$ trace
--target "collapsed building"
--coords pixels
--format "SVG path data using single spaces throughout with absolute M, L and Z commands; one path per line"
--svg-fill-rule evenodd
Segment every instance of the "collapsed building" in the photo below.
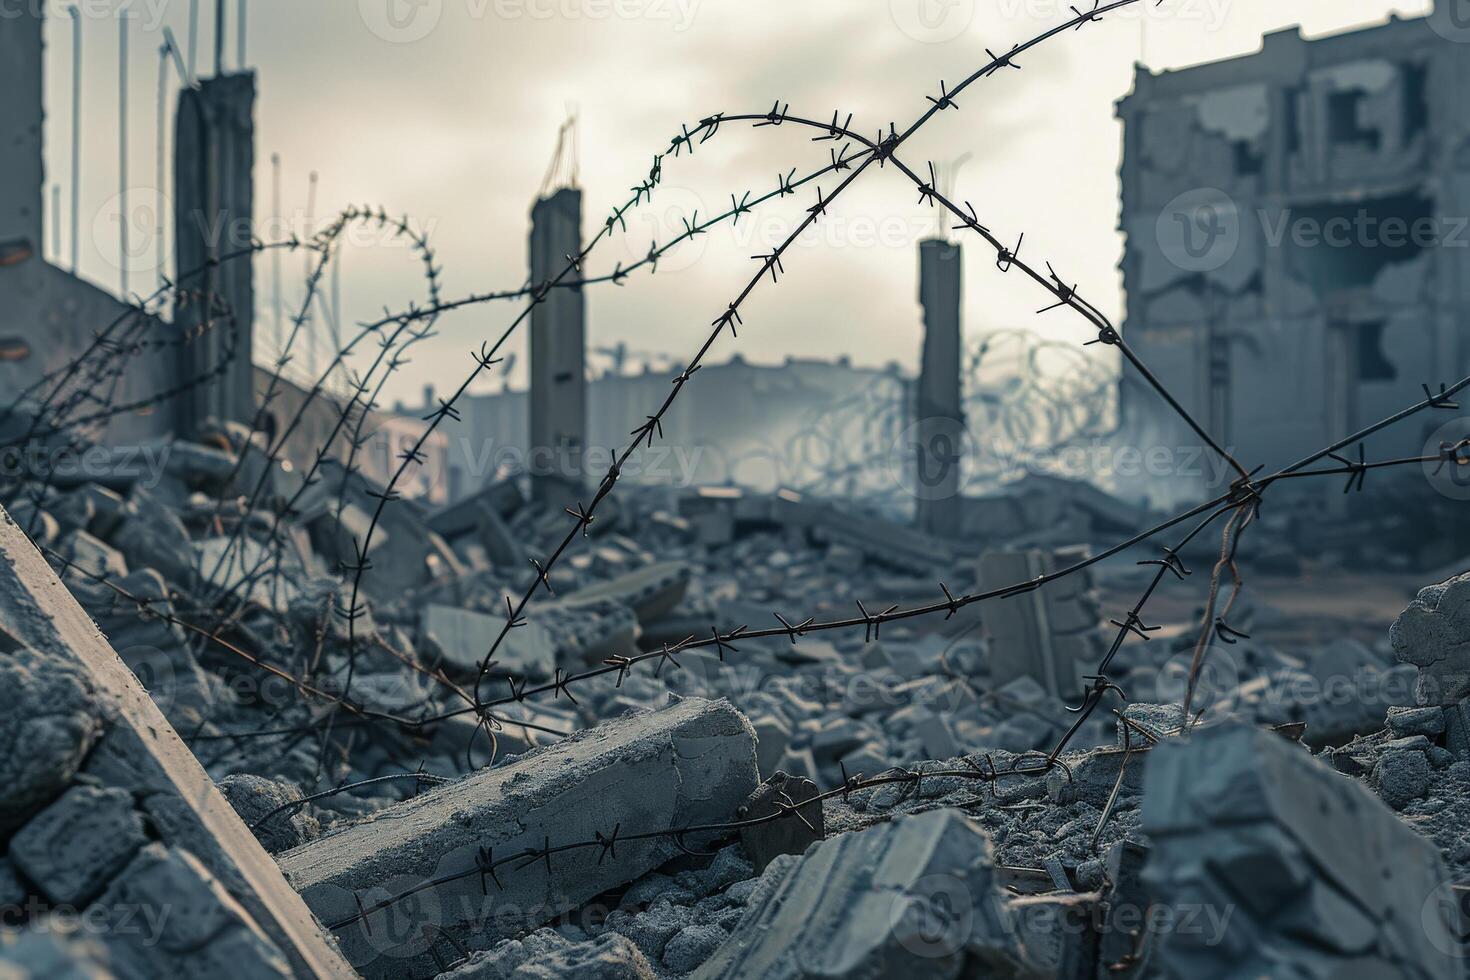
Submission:
M 1268 642 L 1275 597 L 1243 593 L 1226 623 L 1191 604 L 1160 622 L 1141 610 L 1167 574 L 1184 583 L 1208 548 L 1094 565 L 1090 547 L 1137 535 L 1148 515 L 1086 485 L 1033 474 L 1014 491 L 921 510 L 920 529 L 796 491 L 717 486 L 619 492 L 593 514 L 559 487 L 516 476 L 418 495 L 355 459 L 418 452 L 412 428 L 346 458 L 295 450 L 225 412 L 174 435 L 150 472 L 131 471 L 43 402 L 18 397 L 0 420 L 0 439 L 51 428 L 99 461 L 86 473 L 7 472 L 0 490 L 0 971 L 12 976 L 507 978 L 719 978 L 1384 976 L 1423 979 L 1463 976 L 1470 863 L 1470 572 L 1425 586 L 1373 641 Z M 573 455 L 593 448 L 583 394 L 582 303 L 554 306 L 526 420 L 537 437 Z M 958 253 L 939 241 L 924 279 L 933 372 L 920 384 L 928 420 L 963 424 L 956 386 Z M 254 374 L 278 428 L 323 441 L 342 414 L 312 417 L 311 390 Z M 541 215 L 562 248 L 574 196 L 552 196 Z M 1102 589 L 1144 593 L 1131 612 L 1108 616 Z
M 1308 40 L 1295 28 L 1266 35 L 1259 53 L 1176 71 L 1137 70 L 1133 90 L 1116 108 L 1125 132 L 1121 182 L 1127 341 L 1155 371 L 1178 382 L 1174 392 L 1209 433 L 1270 466 L 1286 464 L 1391 412 L 1405 389 L 1435 388 L 1470 358 L 1465 321 L 1470 307 L 1470 201 L 1466 175 L 1470 116 L 1458 95 L 1470 66 L 1470 48 L 1459 42 L 1456 3 L 1438 3 L 1432 15 Z M 1143 386 L 1125 380 L 1121 395 L 1125 434 L 1139 446 L 1197 447 L 1198 443 Z M 1161 503 L 1220 481 L 1216 475 L 1195 471 L 1192 479 L 1155 480 L 1139 486 Z M 1463 439 L 1460 424 L 1441 432 L 1450 416 L 1422 418 L 1413 446 Z M 1390 448 L 1381 436 L 1366 442 L 1369 454 Z

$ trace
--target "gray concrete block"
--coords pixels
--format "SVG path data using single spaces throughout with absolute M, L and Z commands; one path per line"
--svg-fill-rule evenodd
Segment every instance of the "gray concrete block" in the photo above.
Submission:
M 1457 944 L 1437 904 L 1449 896 L 1448 877 L 1437 848 L 1396 817 L 1361 785 L 1316 762 L 1304 748 L 1268 732 L 1232 724 L 1197 730 L 1188 740 L 1171 740 L 1150 751 L 1141 819 L 1153 846 L 1142 874 L 1155 900 L 1175 912 L 1203 909 L 1202 929 L 1173 929 L 1162 937 L 1156 953 L 1168 974 L 1201 978 L 1250 976 L 1447 978 L 1462 976 Z
M 783 854 L 801 854 L 813 843 L 826 837 L 822 802 L 818 801 L 800 808 L 800 820 L 794 815 L 742 829 L 740 833 L 741 844 L 757 871 L 764 870 L 776 856 Z M 811 780 L 778 772 L 761 784 L 739 812 L 742 820 L 758 819 L 779 812 L 778 804 L 795 805 L 814 799 L 821 791 Z
M 1447 581 L 1424 588 L 1399 616 L 1389 630 L 1391 645 L 1398 660 L 1419 667 L 1419 695 L 1422 703 L 1450 704 L 1470 695 L 1470 572 Z
M 432 975 L 434 971 L 423 928 L 427 924 L 475 950 L 486 948 L 656 868 L 681 851 L 671 839 L 623 842 L 600 860 L 597 846 L 555 855 L 550 862 L 514 862 L 499 869 L 500 886 L 475 872 L 482 847 L 490 850 L 496 860 L 561 843 L 592 841 L 619 826 L 621 836 L 694 824 L 731 821 L 757 784 L 754 734 L 748 722 L 727 703 L 688 699 L 656 712 L 634 715 L 576 734 L 556 744 L 386 808 L 363 821 L 279 856 L 282 869 L 320 918 L 329 925 L 355 918 L 358 908 L 419 888 L 411 898 L 335 930 L 347 958 L 367 977 Z M 467 876 L 431 885 L 445 876 Z
M 10 832 L 61 794 L 78 771 L 88 751 L 102 733 L 102 719 L 91 678 L 78 665 L 21 645 L 4 632 L 4 624 L 0 621 L 0 692 L 5 692 L 5 707 L 0 713 L 0 835 Z
M 37 885 L 52 902 L 80 909 L 96 896 L 147 841 L 141 817 L 129 793 L 118 789 L 104 789 L 78 784 L 28 822 L 11 840 L 8 853 L 18 869 Z
M 431 639 L 443 654 L 445 669 L 452 674 L 473 676 L 478 673 L 481 663 L 505 626 L 506 618 L 471 610 L 439 605 L 427 605 L 420 616 L 421 637 Z M 527 617 L 526 624 L 509 630 L 495 655 L 496 672 L 518 678 L 547 678 L 552 676 L 556 663 L 554 642 L 551 633 L 533 618 Z
M 686 562 L 671 561 L 652 564 L 581 589 L 569 596 L 569 600 L 578 601 L 601 598 L 611 598 L 633 609 L 641 624 L 647 625 L 673 612 L 683 600 L 690 580 L 691 568 Z
M 776 980 L 902 977 L 949 978 L 1013 975 L 1022 955 L 1006 922 L 989 839 L 959 810 L 941 809 L 898 819 L 820 842 L 798 859 L 778 862 L 767 869 L 744 918 L 731 936 L 693 976 L 697 980 Z
M 225 976 L 256 980 L 293 976 L 289 962 L 252 919 L 191 853 L 180 849 L 150 843 L 133 859 L 96 903 L 106 911 L 107 938 L 110 966 L 120 980 L 148 980 L 163 976 L 205 980 Z
M 753 719 L 752 723 L 757 739 L 757 760 L 760 774 L 763 778 L 767 778 L 775 773 L 785 753 L 790 745 L 792 733 L 789 723 L 773 714 L 765 714 Z

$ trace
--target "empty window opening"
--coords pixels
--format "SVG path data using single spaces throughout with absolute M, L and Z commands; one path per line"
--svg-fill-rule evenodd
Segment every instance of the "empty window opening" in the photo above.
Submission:
M 1357 339 L 1356 373 L 1359 381 L 1393 381 L 1397 379 L 1397 369 L 1387 357 L 1382 346 L 1385 323 L 1377 322 L 1358 324 L 1356 330 Z
M 1380 130 L 1362 127 L 1360 120 L 1360 112 L 1368 94 L 1362 90 L 1348 90 L 1331 93 L 1328 98 L 1328 119 L 1329 139 L 1333 144 L 1342 146 L 1353 145 L 1377 151 L 1381 146 L 1381 135 Z

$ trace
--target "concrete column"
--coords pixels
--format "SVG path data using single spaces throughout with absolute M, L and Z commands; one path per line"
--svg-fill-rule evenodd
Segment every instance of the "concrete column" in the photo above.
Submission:
M 218 322 L 214 328 L 180 349 L 181 377 L 192 378 L 218 365 L 233 342 L 234 357 L 222 377 L 189 390 L 179 401 L 178 431 L 189 435 L 209 416 L 249 424 L 255 411 L 251 366 L 254 309 L 253 258 L 228 258 L 250 245 L 252 236 L 255 74 L 241 73 L 204 80 L 198 89 L 181 93 L 176 121 L 175 164 L 176 279 L 185 290 L 200 290 L 227 305 L 234 322 Z M 176 311 L 174 324 L 183 332 L 208 319 L 208 302 L 198 302 Z M 228 260 L 188 280 L 182 277 L 214 260 Z
M 14 10 L 0 10 L 0 176 L 0 264 L 8 264 L 41 254 L 43 227 L 43 74 L 43 4 L 25 3 L 13 5 Z
M 582 486 L 582 455 L 586 446 L 585 317 L 584 297 L 580 288 L 556 288 L 531 312 L 530 465 L 545 472 L 533 472 L 533 494 L 536 499 L 553 503 L 566 498 Z M 566 265 L 568 257 L 581 252 L 581 191 L 564 187 L 533 206 L 530 245 L 530 275 L 532 283 L 545 283 L 555 278 Z
M 962 344 L 961 330 L 962 246 L 935 238 L 920 243 L 920 276 L 919 299 L 924 311 L 924 337 L 920 375 L 915 400 L 917 427 L 917 521 L 919 529 L 937 535 L 956 532 L 960 523 L 960 478 L 964 425 L 961 378 Z

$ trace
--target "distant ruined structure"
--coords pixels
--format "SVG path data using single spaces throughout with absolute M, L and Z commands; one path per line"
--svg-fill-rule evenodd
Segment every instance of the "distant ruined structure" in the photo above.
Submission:
M 1267 35 L 1260 53 L 1183 70 L 1158 73 L 1139 67 L 1133 92 L 1117 104 L 1125 135 L 1122 176 L 1122 226 L 1127 242 L 1122 266 L 1128 309 L 1124 330 L 1129 344 L 1219 442 L 1269 466 L 1284 464 L 1401 407 L 1406 395 L 1463 373 L 1470 351 L 1470 106 L 1462 96 L 1470 82 L 1470 43 L 1470 24 L 1452 3 L 1440 2 L 1431 16 L 1308 41 L 1295 28 Z M 1129 445 L 1180 449 L 1181 462 L 1198 442 L 1146 388 L 1126 373 L 1120 401 Z M 1193 493 L 1185 472 L 1144 486 L 1162 505 Z M 1368 457 L 1419 445 L 1401 430 L 1367 443 Z M 1428 440 L 1449 416 L 1437 413 L 1414 421 Z M 1212 476 L 1203 468 L 1193 487 Z

